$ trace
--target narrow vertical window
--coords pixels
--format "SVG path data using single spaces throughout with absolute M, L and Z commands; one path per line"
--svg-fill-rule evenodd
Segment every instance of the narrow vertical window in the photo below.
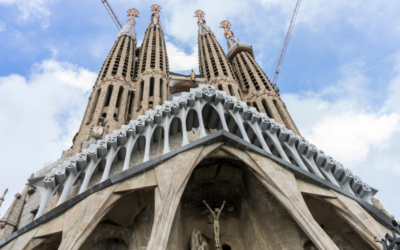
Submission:
M 140 87 L 140 101 L 144 100 L 143 99 L 144 85 L 144 81 L 142 81 Z
M 253 107 L 255 107 L 258 112 L 260 112 L 258 106 L 256 102 L 253 102 Z
M 271 114 L 271 112 L 269 108 L 266 100 L 264 98 L 262 101 L 262 104 L 266 113 L 269 118 L 273 118 Z
M 108 86 L 106 97 L 105 102 L 105 103 L 104 107 L 108 107 L 110 103 L 111 98 L 113 90 L 113 85 L 112 85 Z
M 218 85 L 218 90 L 222 91 L 223 89 L 222 85 L 220 85 L 222 84 Z
M 229 93 L 231 96 L 234 96 L 234 93 L 231 85 L 228 85 Z
M 152 97 L 154 94 L 154 81 L 155 81 L 153 77 L 151 78 L 150 79 L 150 86 L 149 93 L 149 97 Z
M 95 110 L 98 103 L 99 97 L 101 92 L 101 88 L 100 90 L 99 88 L 95 95 L 95 97 L 92 104 L 89 115 L 87 122 L 87 124 L 88 124 L 92 121 Z
M 273 100 L 273 102 L 283 122 L 286 127 L 288 127 L 287 121 L 286 118 L 283 113 L 281 109 L 276 100 Z
M 118 95 L 116 103 L 116 107 L 119 108 L 121 99 L 123 92 L 123 87 L 122 86 L 119 88 Z
M 163 81 L 164 80 L 160 79 L 159 91 L 159 95 L 160 99 L 162 99 L 162 95 L 163 85 Z

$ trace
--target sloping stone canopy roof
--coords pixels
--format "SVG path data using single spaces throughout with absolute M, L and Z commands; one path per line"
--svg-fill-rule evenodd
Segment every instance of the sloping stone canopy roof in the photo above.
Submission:
M 391 219 L 382 211 L 360 198 L 326 180 L 281 159 L 269 153 L 231 133 L 223 130 L 220 130 L 216 132 L 199 139 L 191 143 L 138 165 L 128 169 L 120 173 L 68 200 L 14 233 L 0 241 L 0 249 L 19 236 L 30 230 L 50 221 L 64 213 L 90 195 L 115 184 L 125 181 L 153 169 L 157 166 L 171 158 L 184 152 L 198 147 L 210 145 L 221 142 L 228 146 L 244 151 L 249 151 L 270 159 L 282 167 L 294 174 L 296 178 L 326 189 L 331 189 L 352 199 L 358 203 L 376 220 L 388 228 L 392 228 Z

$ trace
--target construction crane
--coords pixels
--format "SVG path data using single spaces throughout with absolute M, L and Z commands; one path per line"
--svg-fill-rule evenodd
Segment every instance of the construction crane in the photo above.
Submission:
M 107 1 L 108 0 L 101 0 L 107 11 L 111 17 L 118 29 L 119 30 L 123 29 L 122 28 L 122 26 L 117 15 L 114 12 L 110 5 Z
M 276 87 L 276 84 L 279 73 L 282 65 L 283 59 L 285 55 L 287 48 L 295 22 L 299 9 L 301 2 L 301 0 L 298 0 L 294 11 L 293 15 L 285 40 L 280 56 L 272 83 L 273 87 Z

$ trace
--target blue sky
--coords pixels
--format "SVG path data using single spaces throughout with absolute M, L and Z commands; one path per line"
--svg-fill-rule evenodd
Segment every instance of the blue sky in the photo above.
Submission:
M 393 198 L 399 186 L 395 184 L 400 178 L 400 128 L 400 17 L 400 2 L 395 0 L 380 1 L 344 0 L 303 0 L 278 81 L 282 96 L 294 120 L 305 138 L 346 166 L 372 186 L 380 190 L 377 196 L 389 212 L 400 218 L 400 200 Z M 0 193 L 8 186 L 10 190 L 0 211 L 0 215 L 4 214 L 15 193 L 20 192 L 29 175 L 42 167 L 44 163 L 59 159 L 62 150 L 70 148 L 73 136 L 79 127 L 89 94 L 99 71 L 115 40 L 118 31 L 100 0 L 77 1 L 41 0 L 0 0 L 0 118 L 0 135 L 4 142 L 0 144 L 2 163 L 0 167 Z M 297 0 L 255 0 L 251 1 L 231 0 L 218 1 L 214 0 L 171 0 L 156 2 L 163 7 L 161 18 L 167 44 L 171 71 L 187 74 L 193 67 L 198 73 L 197 58 L 197 27 L 194 11 L 200 8 L 206 12 L 206 21 L 225 50 L 226 42 L 219 22 L 226 19 L 233 24 L 232 29 L 239 40 L 252 44 L 257 61 L 271 79 L 294 8 Z M 139 45 L 142 39 L 151 14 L 149 6 L 154 2 L 144 1 L 108 0 L 123 23 L 126 19 L 126 10 L 133 7 L 141 12 L 136 27 Z

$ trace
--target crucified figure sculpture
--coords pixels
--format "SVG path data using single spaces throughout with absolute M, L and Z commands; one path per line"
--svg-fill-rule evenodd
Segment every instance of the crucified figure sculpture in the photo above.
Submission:
M 222 208 L 215 208 L 215 212 L 211 209 L 204 199 L 203 202 L 210 211 L 213 217 L 214 221 L 214 228 L 215 242 L 215 246 L 216 250 L 222 249 L 219 241 L 219 219 L 221 212 L 223 209 L 226 202 L 224 199 L 222 206 L 220 207 Z

